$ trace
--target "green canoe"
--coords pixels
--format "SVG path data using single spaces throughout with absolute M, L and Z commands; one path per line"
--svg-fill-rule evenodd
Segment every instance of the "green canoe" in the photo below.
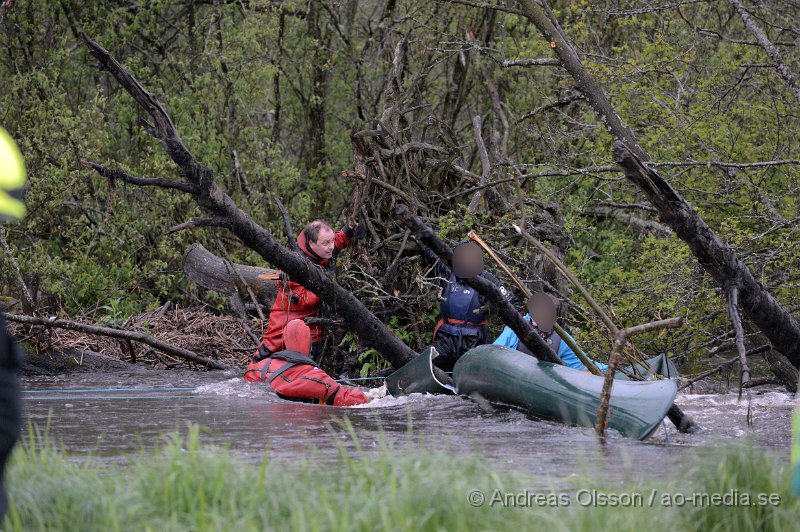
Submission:
M 453 387 L 437 378 L 434 372 L 432 360 L 439 354 L 434 347 L 428 347 L 418 356 L 404 366 L 387 377 L 385 381 L 388 393 L 394 396 L 405 395 L 413 393 L 449 394 L 455 394 Z
M 542 361 L 518 351 L 496 345 L 483 345 L 470 350 L 459 359 L 454 368 L 453 381 L 459 394 L 469 396 L 476 394 L 491 402 L 518 407 L 537 417 L 581 426 L 592 427 L 596 418 L 603 381 L 603 377 Z M 648 437 L 659 425 L 672 405 L 677 392 L 677 385 L 669 380 L 633 382 L 617 379 L 612 389 L 607 426 L 626 436 L 642 440 Z

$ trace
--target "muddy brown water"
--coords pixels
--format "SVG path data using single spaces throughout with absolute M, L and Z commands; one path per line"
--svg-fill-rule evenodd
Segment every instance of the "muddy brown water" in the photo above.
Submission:
M 168 433 L 185 432 L 188 422 L 201 425 L 203 442 L 226 446 L 247 461 L 257 461 L 266 454 L 275 459 L 293 462 L 303 459 L 322 462 L 336 460 L 340 447 L 353 448 L 355 443 L 340 422 L 348 420 L 366 452 L 379 452 L 382 440 L 397 447 L 445 451 L 448 455 L 477 455 L 494 466 L 521 471 L 542 478 L 564 478 L 574 474 L 592 475 L 607 479 L 656 478 L 668 475 L 688 458 L 713 452 L 718 446 L 746 442 L 774 455 L 778 461 L 788 461 L 791 438 L 790 419 L 795 396 L 773 387 L 752 392 L 752 427 L 747 424 L 747 400 L 739 401 L 735 393 L 709 394 L 681 393 L 676 402 L 704 428 L 700 434 L 679 434 L 667 420 L 645 443 L 612 434 L 602 446 L 590 429 L 531 419 L 517 410 L 485 411 L 471 401 L 457 396 L 414 395 L 400 398 L 387 397 L 356 408 L 339 408 L 288 402 L 268 392 L 263 385 L 243 382 L 240 372 L 199 372 L 133 368 L 24 378 L 24 421 L 47 431 L 49 439 L 76 458 L 90 457 L 111 462 L 127 460 L 138 452 L 161 444 Z M 162 388 L 191 388 L 168 391 Z

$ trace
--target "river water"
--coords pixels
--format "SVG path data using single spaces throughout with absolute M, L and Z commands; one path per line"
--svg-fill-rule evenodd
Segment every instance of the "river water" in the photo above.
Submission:
M 485 411 L 471 401 L 455 396 L 414 395 L 400 398 L 386 397 L 360 407 L 340 408 L 286 402 L 269 393 L 264 385 L 245 383 L 238 372 L 198 372 L 136 368 L 104 372 L 72 373 L 60 376 L 32 376 L 24 379 L 24 419 L 48 433 L 49 439 L 76 457 L 92 456 L 110 462 L 126 460 L 139 451 L 162 443 L 166 434 L 185 431 L 188 423 L 200 424 L 203 442 L 228 446 L 247 461 L 257 461 L 267 453 L 271 458 L 294 463 L 301 459 L 323 462 L 337 458 L 339 446 L 355 447 L 342 422 L 350 422 L 364 449 L 379 451 L 382 440 L 401 448 L 441 450 L 451 454 L 476 454 L 496 468 L 519 470 L 541 478 L 564 478 L 577 473 L 619 480 L 665 476 L 691 456 L 714 453 L 714 447 L 747 441 L 774 455 L 779 462 L 787 461 L 791 441 L 790 422 L 794 396 L 772 387 L 751 392 L 752 426 L 747 425 L 747 400 L 739 401 L 735 393 L 708 394 L 680 393 L 676 402 L 703 427 L 701 434 L 679 434 L 668 421 L 643 443 L 611 434 L 605 445 L 599 443 L 592 430 L 532 419 L 514 410 Z M 168 391 L 162 388 L 190 388 Z

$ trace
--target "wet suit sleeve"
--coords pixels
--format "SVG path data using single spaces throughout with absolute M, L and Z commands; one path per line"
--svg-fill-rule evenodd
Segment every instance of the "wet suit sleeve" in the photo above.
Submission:
M 451 275 L 451 269 L 442 262 L 436 254 L 436 253 L 419 241 L 420 251 L 425 263 L 434 265 L 434 274 L 436 278 L 440 280 L 439 284 L 445 286 Z
M 315 294 L 298 283 L 289 280 L 287 287 L 289 291 L 287 297 L 292 295 L 296 297 L 296 300 L 290 300 L 290 308 L 296 308 L 305 309 L 315 307 L 319 305 L 321 301 L 319 297 Z
M 366 403 L 370 400 L 361 390 L 356 387 L 345 386 L 337 382 L 329 375 L 319 368 L 308 365 L 300 365 L 286 371 L 287 380 L 276 379 L 272 385 L 273 389 L 287 397 L 304 400 L 315 399 L 331 406 L 353 406 Z
M 345 225 L 341 230 L 337 231 L 334 235 L 334 244 L 336 249 L 340 251 L 349 245 L 354 234 L 354 230 L 347 225 Z

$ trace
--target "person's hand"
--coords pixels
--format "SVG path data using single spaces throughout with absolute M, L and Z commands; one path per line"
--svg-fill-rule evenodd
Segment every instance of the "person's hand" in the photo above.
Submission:
M 351 226 L 354 234 L 353 237 L 357 240 L 361 240 L 366 236 L 366 232 L 367 228 L 365 223 L 356 223 L 355 227 Z

